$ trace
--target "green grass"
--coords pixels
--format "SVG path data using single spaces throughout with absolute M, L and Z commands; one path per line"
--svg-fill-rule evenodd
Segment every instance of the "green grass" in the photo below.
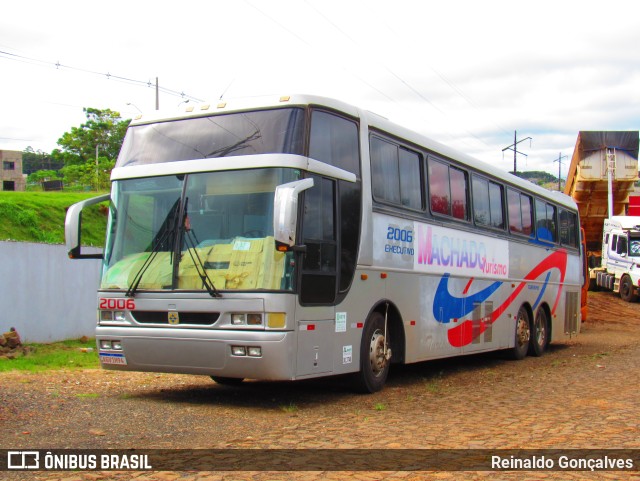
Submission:
M 299 409 L 297 405 L 291 402 L 289 405 L 280 405 L 280 410 L 286 413 L 292 414 L 297 412 Z
M 8 240 L 57 244 L 64 244 L 64 225 L 67 208 L 77 202 L 98 195 L 94 193 L 42 192 L 18 192 L 0 191 L 0 217 L 2 221 L 0 225 L 0 240 Z M 99 206 L 93 206 L 84 211 L 82 217 L 82 244 L 90 246 L 103 246 L 106 229 L 106 203 Z
M 36 372 L 49 370 L 68 369 L 78 369 L 99 368 L 99 360 L 94 339 L 88 340 L 72 340 L 46 344 L 25 344 L 29 351 L 25 354 L 20 354 L 14 359 L 0 358 L 0 372 L 15 370 Z

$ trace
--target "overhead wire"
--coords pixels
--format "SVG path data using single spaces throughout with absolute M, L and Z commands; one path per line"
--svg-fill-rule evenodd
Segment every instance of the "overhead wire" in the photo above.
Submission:
M 119 75 L 112 74 L 109 72 L 100 72 L 84 68 L 63 64 L 58 61 L 54 62 L 46 61 L 1 50 L 0 51 L 0 58 L 13 61 L 17 61 L 34 65 L 59 69 L 64 69 L 102 77 L 108 80 L 114 80 L 120 82 L 149 87 L 157 87 L 150 79 L 146 81 L 134 79 Z M 180 91 L 157 85 L 158 90 L 163 93 L 199 102 L 203 102 L 203 100 L 191 95 L 187 94 L 183 91 Z
M 429 105 L 435 110 L 446 117 L 450 117 L 429 98 L 425 94 L 421 92 L 387 65 L 378 60 L 381 66 L 391 75 L 395 78 L 414 94 Z M 357 40 L 356 40 L 346 32 L 339 26 L 307 0 L 304 3 L 314 11 L 335 29 L 354 44 L 358 49 L 363 50 L 363 48 Z M 485 141 L 466 129 L 463 129 L 467 134 L 474 138 L 479 142 L 486 146 L 489 146 Z M 460 139 L 463 143 L 467 143 L 464 139 Z M 449 86 L 453 88 L 449 82 L 446 82 Z M 386 94 L 385 97 L 390 98 Z M 375 89 L 379 92 L 381 90 Z M 368 82 L 367 85 L 371 86 Z

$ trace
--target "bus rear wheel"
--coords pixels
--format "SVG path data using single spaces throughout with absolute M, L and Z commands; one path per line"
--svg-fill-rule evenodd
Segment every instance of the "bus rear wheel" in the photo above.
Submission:
M 549 342 L 549 322 L 546 310 L 541 306 L 536 313 L 534 321 L 532 326 L 528 354 L 537 357 L 541 356 L 545 351 Z
M 370 317 L 366 323 L 364 329 L 361 343 L 360 356 L 360 370 L 357 374 L 357 387 L 359 392 L 367 393 L 371 393 L 379 391 L 383 388 L 387 378 L 389 370 L 391 355 L 388 328 L 386 330 L 384 317 L 381 313 L 375 312 Z
M 510 357 L 515 360 L 521 360 L 526 356 L 529 348 L 531 333 L 531 325 L 529 313 L 525 306 L 521 306 L 516 317 L 515 328 L 515 342 L 514 346 L 510 351 Z

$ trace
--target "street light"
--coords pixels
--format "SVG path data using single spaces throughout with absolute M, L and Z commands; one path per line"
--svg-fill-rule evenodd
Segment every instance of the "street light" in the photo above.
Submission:
M 137 109 L 141 114 L 143 113 L 141 109 L 134 104 L 130 102 L 129 102 L 125 105 L 130 106 L 131 106 Z

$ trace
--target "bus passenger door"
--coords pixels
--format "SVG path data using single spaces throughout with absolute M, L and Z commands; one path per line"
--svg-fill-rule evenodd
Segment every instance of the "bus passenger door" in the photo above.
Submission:
M 336 220 L 336 181 L 314 175 L 314 186 L 304 193 L 301 243 L 304 247 L 298 257 L 297 262 L 300 267 L 299 284 L 299 305 L 296 313 L 298 333 L 296 375 L 302 376 L 333 371 L 333 334 L 335 330 L 335 304 L 337 291 L 338 265 L 339 259 Z

